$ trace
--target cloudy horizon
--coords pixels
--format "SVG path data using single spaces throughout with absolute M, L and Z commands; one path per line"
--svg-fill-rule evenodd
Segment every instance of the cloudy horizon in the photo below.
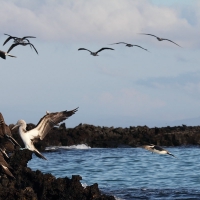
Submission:
M 70 0 L 48 1 L 38 1 L 1 0 L 0 13 L 0 24 L 1 28 L 0 39 L 2 46 L 0 50 L 7 51 L 13 41 L 3 44 L 7 37 L 4 33 L 19 37 L 28 35 L 37 37 L 30 39 L 38 51 L 38 56 L 31 47 L 16 46 L 10 53 L 18 58 L 8 58 L 0 60 L 1 72 L 0 84 L 1 86 L 0 111 L 3 115 L 7 124 L 15 123 L 19 119 L 23 119 L 28 123 L 37 123 L 47 110 L 53 112 L 72 109 L 79 107 L 78 112 L 65 121 L 68 127 L 72 127 L 81 123 L 85 123 L 103 126 L 127 127 L 140 125 L 155 126 L 163 126 L 188 121 L 188 126 L 193 123 L 188 119 L 198 119 L 200 115 L 198 109 L 200 105 L 200 60 L 199 56 L 200 46 L 200 3 L 196 0 L 192 2 L 188 0 L 178 1 L 136 0 L 114 1 L 96 0 L 98 1 L 86 0 L 74 1 Z M 81 47 L 96 51 L 102 47 L 110 47 L 116 49 L 112 51 L 107 50 L 100 52 L 98 57 L 93 57 L 86 51 L 77 51 Z M 138 33 L 149 33 L 172 40 L 181 46 L 181 48 L 168 41 L 159 42 L 156 38 Z M 149 52 L 137 47 L 127 47 L 123 44 L 109 45 L 118 42 L 125 42 L 145 47 Z

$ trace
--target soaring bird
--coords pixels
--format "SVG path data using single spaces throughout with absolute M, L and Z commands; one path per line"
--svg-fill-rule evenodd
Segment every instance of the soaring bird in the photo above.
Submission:
M 64 111 L 52 113 L 49 113 L 43 116 L 38 123 L 35 128 L 29 131 L 26 130 L 26 122 L 23 120 L 18 120 L 17 124 L 12 128 L 12 130 L 17 127 L 19 127 L 19 132 L 20 136 L 22 139 L 26 149 L 28 149 L 32 151 L 40 158 L 47 160 L 35 147 L 34 144 L 38 139 L 43 140 L 44 138 L 53 127 L 59 123 L 65 120 L 69 117 L 73 115 L 78 110 L 78 106 L 77 108 L 70 111 Z
M 6 52 L 0 50 L 0 57 L 4 59 L 6 59 L 6 56 L 15 57 L 16 59 L 16 56 L 14 56 L 10 54 L 9 54 Z
M 119 43 L 114 43 L 109 45 L 120 44 L 126 44 L 127 47 L 131 47 L 135 46 L 143 49 L 147 51 L 148 51 L 148 50 L 138 45 L 135 45 L 123 42 L 117 42 Z
M 161 41 L 166 40 L 173 43 L 178 46 L 181 47 L 181 46 L 171 40 L 163 38 L 161 38 L 151 34 L 141 33 L 140 34 L 152 36 L 156 38 L 157 38 L 158 41 Z
M 13 36 L 12 36 L 8 34 L 3 34 L 9 36 L 5 41 L 3 44 L 4 45 L 11 39 L 15 40 L 14 41 L 14 43 L 20 43 L 25 42 L 24 40 L 28 41 L 27 42 L 31 42 L 26 38 L 37 38 L 33 36 L 27 36 L 20 38 Z
M 92 54 L 90 55 L 97 56 L 98 56 L 98 54 L 100 51 L 108 49 L 109 50 L 115 50 L 111 48 L 103 47 L 105 48 L 102 48 L 96 52 L 93 52 L 87 49 L 83 48 L 79 48 L 78 50 L 86 50 L 90 52 Z
M 168 151 L 159 146 L 151 144 L 152 145 L 146 145 L 140 146 L 143 148 L 152 152 L 153 153 L 163 154 L 167 154 L 172 156 L 175 157 L 175 156 Z
M 15 178 L 12 173 L 11 173 L 9 169 L 12 169 L 12 167 L 5 161 L 4 156 L 1 149 L 0 150 L 0 165 L 4 173 L 9 176 L 13 178 Z
M 37 54 L 39 53 L 37 51 L 33 44 L 29 43 L 31 42 L 24 43 L 26 42 L 19 42 L 12 44 L 8 50 L 7 53 L 9 53 L 15 46 L 20 45 L 24 46 L 29 45 L 32 47 L 33 47 Z

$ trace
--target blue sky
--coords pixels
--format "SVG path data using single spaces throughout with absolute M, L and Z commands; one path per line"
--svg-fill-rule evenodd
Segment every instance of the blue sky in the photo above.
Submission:
M 7 51 L 13 41 L 9 41 L 4 47 L 3 43 L 7 37 L 4 33 L 19 37 L 30 35 L 38 37 L 30 40 L 38 50 L 39 56 L 29 47 L 17 46 L 10 53 L 18 57 L 15 58 L 0 59 L 0 66 L 1 70 L 0 77 L 0 110 L 8 124 L 15 123 L 19 119 L 23 119 L 28 123 L 37 123 L 47 110 L 51 112 L 74 109 L 79 106 L 79 111 L 65 122 L 68 127 L 73 127 L 81 123 L 85 123 L 103 126 L 125 127 L 143 125 L 151 127 L 173 125 L 199 125 L 200 89 L 200 2 L 184 0 L 171 1 L 141 0 L 94 0 L 87 0 L 71 1 L 67 0 L 51 1 L 10 0 L 6 1 L 0 0 L 1 5 L 0 10 L 0 41 L 2 45 L 1 50 Z M 96 51 L 102 47 L 110 47 L 116 49 L 112 51 L 107 50 L 100 52 L 98 57 L 93 57 L 86 51 L 77 51 L 81 47 Z M 137 34 L 139 33 L 150 33 L 161 37 L 170 39 L 179 44 L 182 48 L 166 41 L 159 42 L 153 37 Z M 124 42 L 139 45 L 150 50 L 148 52 L 136 47 L 126 47 L 122 44 L 114 45 L 108 45 L 116 42 Z

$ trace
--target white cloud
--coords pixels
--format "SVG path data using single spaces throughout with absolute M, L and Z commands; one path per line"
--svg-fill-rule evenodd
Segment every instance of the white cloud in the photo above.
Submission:
M 189 38 L 185 41 L 189 34 L 191 34 L 197 38 L 197 31 L 199 27 L 199 17 L 197 24 L 193 26 L 183 17 L 179 16 L 180 11 L 171 7 L 157 6 L 152 4 L 146 0 L 143 1 L 139 0 L 135 1 L 129 0 L 124 1 L 118 0 L 113 0 L 109 1 L 105 0 L 98 0 L 60 1 L 36 1 L 27 3 L 15 0 L 16 1 L 1 1 L 0 14 L 1 18 L 0 23 L 2 30 L 11 34 L 23 35 L 32 34 L 36 35 L 41 38 L 49 40 L 69 41 L 83 41 L 106 40 L 104 39 L 116 41 L 123 39 L 130 39 L 134 38 L 149 41 L 149 38 L 137 35 L 138 32 L 150 32 L 160 34 L 163 36 L 173 37 L 177 41 L 188 45 L 195 42 L 193 38 Z M 200 9 L 196 9 L 194 4 L 190 8 L 197 12 L 196 17 L 200 15 Z M 198 3 L 196 6 L 200 7 Z

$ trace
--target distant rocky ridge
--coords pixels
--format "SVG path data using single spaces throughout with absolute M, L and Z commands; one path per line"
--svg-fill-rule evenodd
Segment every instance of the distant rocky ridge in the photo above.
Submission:
M 146 126 L 139 126 L 135 127 L 131 126 L 129 128 L 125 128 L 117 127 L 119 128 L 109 127 L 103 127 L 86 124 L 80 124 L 73 128 L 66 128 L 65 122 L 58 127 L 54 127 L 47 135 L 44 140 L 40 141 L 35 145 L 38 149 L 43 150 L 48 146 L 68 146 L 80 144 L 86 144 L 91 147 L 115 148 L 116 147 L 135 147 L 146 144 L 155 144 L 161 146 L 170 146 L 193 145 L 200 145 L 200 126 L 188 126 L 184 125 L 180 126 L 170 127 L 169 126 L 161 128 L 150 128 Z M 23 142 L 22 142 L 17 130 L 14 130 L 12 133 L 14 138 L 23 146 Z M 27 131 L 35 127 L 35 125 L 33 124 L 27 124 Z M 10 128 L 14 127 L 10 124 Z

